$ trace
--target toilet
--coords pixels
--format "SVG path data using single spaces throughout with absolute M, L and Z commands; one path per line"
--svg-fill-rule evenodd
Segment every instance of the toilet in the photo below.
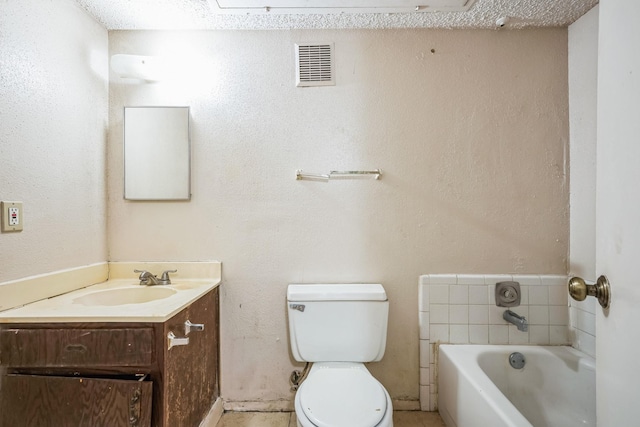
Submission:
M 287 291 L 287 299 L 290 345 L 294 360 L 314 363 L 295 394 L 295 410 L 299 427 L 393 427 L 393 409 L 389 394 L 379 381 L 373 377 L 363 363 L 381 360 L 385 352 L 388 314 L 388 300 L 384 288 L 379 284 L 289 284 Z

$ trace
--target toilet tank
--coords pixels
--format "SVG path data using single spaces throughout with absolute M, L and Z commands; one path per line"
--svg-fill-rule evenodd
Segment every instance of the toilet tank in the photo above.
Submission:
M 386 343 L 388 311 L 388 301 L 384 288 L 379 284 L 289 284 L 287 292 L 287 305 L 290 343 L 293 356 L 297 361 L 318 362 L 367 362 L 380 360 L 384 354 Z

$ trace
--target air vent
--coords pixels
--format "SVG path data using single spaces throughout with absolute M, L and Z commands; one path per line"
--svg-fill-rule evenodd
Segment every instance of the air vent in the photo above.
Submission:
M 324 86 L 335 85 L 334 66 L 334 43 L 320 43 L 316 44 L 295 44 L 296 62 L 296 86 L 300 87 L 317 86 Z

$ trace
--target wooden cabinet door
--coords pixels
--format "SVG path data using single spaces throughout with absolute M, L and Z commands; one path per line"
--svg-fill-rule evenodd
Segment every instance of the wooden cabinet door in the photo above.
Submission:
M 0 427 L 151 427 L 151 409 L 152 385 L 150 381 L 28 375 L 11 374 L 2 377 L 0 400 Z
M 218 289 L 216 288 L 202 297 L 191 305 L 166 322 L 164 326 L 165 341 L 168 333 L 172 332 L 178 337 L 189 336 L 189 344 L 184 346 L 177 346 L 170 349 L 165 344 L 164 351 L 165 372 L 164 383 L 164 426 L 179 427 L 197 427 L 205 417 L 219 395 L 218 384 L 218 325 L 219 321 L 218 306 Z M 195 331 L 185 335 L 184 325 L 187 320 L 196 323 L 205 325 L 204 331 Z

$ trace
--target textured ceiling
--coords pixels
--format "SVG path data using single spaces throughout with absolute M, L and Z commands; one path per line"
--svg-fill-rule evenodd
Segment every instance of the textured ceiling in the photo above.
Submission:
M 496 20 L 501 17 L 509 17 L 507 28 L 517 28 L 551 26 L 568 26 L 597 4 L 599 0 L 477 0 L 468 12 L 404 13 L 386 14 L 362 14 L 286 15 L 269 13 L 224 15 L 214 13 L 206 0 L 72 0 L 109 30 L 179 29 L 184 30 L 223 29 L 372 29 L 403 28 L 476 28 L 481 29 L 496 28 Z

